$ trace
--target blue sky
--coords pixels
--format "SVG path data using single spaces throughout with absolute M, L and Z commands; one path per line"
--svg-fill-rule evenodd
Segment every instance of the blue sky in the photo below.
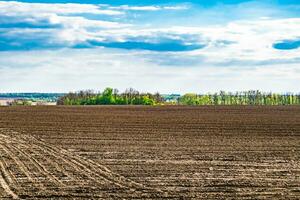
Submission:
M 86 1 L 80 0 L 22 0 L 19 2 L 40 3 L 71 3 L 100 4 L 121 5 L 143 5 L 164 4 L 171 4 L 178 3 L 187 2 L 195 4 L 198 4 L 202 6 L 212 6 L 216 4 L 238 4 L 246 2 L 249 2 L 249 0 L 208 0 L 210 1 L 204 0 L 193 0 L 188 1 L 176 0 L 161 0 L 157 1 L 149 0 L 84 0 Z M 290 4 L 295 5 L 299 4 L 299 0 L 260 0 L 260 2 L 273 3 L 275 3 L 281 5 L 285 5 Z
M 25 0 L 21 1 L 0 1 L 0 92 L 65 92 L 86 89 L 100 90 L 108 86 L 123 90 L 130 86 L 142 91 L 169 93 L 201 92 L 213 92 L 221 90 L 233 91 L 255 89 L 278 92 L 299 92 L 300 70 L 300 3 L 295 0 L 265 0 L 259 1 L 233 0 L 197 1 L 161 0 L 156 3 L 152 1 L 121 0 L 117 1 L 79 0 Z

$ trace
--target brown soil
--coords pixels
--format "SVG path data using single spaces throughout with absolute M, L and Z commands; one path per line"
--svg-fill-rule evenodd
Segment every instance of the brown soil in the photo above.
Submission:
M 61 199 L 176 199 L 300 199 L 300 106 L 248 107 L 183 107 L 103 106 L 77 107 L 41 106 L 39 107 L 0 107 L 0 198 L 40 199 L 44 198 Z

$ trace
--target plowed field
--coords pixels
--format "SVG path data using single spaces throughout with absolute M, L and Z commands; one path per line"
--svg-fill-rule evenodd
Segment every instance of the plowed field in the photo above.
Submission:
M 296 199 L 300 199 L 300 107 L 293 106 L 281 107 L 233 107 L 183 107 L 177 106 L 153 107 L 131 106 L 51 107 L 41 106 L 39 107 L 0 107 L 0 199 L 138 199 Z

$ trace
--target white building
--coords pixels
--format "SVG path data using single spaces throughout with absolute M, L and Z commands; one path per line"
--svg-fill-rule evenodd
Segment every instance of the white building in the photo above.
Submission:
M 0 106 L 8 106 L 15 100 L 13 99 L 3 99 L 5 98 L 1 99 L 0 97 Z

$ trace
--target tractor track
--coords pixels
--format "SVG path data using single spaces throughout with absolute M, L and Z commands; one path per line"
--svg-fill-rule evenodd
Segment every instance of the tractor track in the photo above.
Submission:
M 154 194 L 163 193 L 160 190 L 147 187 L 141 184 L 128 179 L 111 171 L 106 167 L 90 160 L 86 159 L 64 149 L 53 147 L 43 141 L 28 135 L 23 135 L 17 132 L 6 129 L 0 129 L 0 149 L 3 155 L 0 161 L 1 172 L 0 185 L 8 195 L 15 199 L 22 198 L 22 199 L 46 196 L 52 197 L 61 195 L 61 197 L 67 196 L 80 197 L 103 197 L 102 191 L 108 191 L 108 196 L 111 197 L 114 195 L 114 191 L 121 191 L 118 195 L 128 193 L 133 196 L 140 195 L 150 196 Z M 93 187 L 99 194 L 90 192 Z M 27 187 L 29 182 L 32 187 Z
M 17 199 L 19 198 L 17 194 L 11 190 L 9 182 L 10 183 L 12 183 L 12 180 L 8 172 L 7 171 L 7 170 L 3 163 L 3 159 L 1 159 L 0 162 L 0 169 L 1 171 L 0 176 L 1 174 L 0 179 L 0 184 L 1 186 L 8 195 L 10 195 L 13 199 Z

